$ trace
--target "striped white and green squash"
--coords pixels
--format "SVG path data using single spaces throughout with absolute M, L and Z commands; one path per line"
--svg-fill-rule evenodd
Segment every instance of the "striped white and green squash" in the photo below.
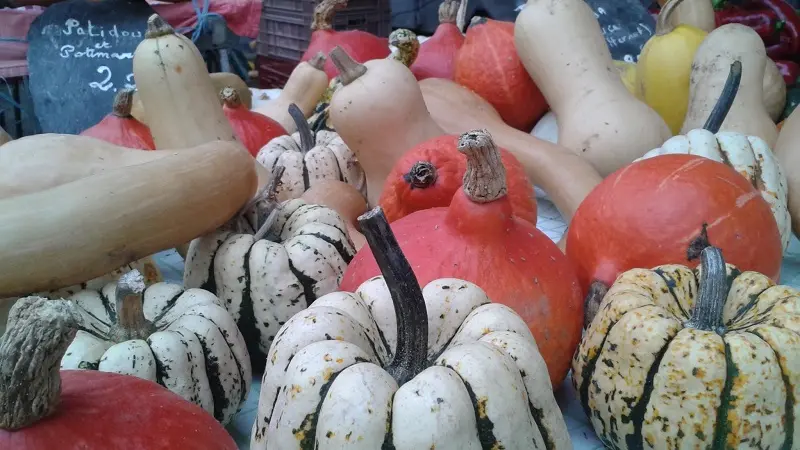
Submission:
M 260 235 L 257 231 L 267 219 L 257 213 L 258 219 L 252 219 L 253 225 L 244 230 L 221 229 L 193 241 L 189 247 L 184 275 L 184 286 L 205 289 L 219 296 L 241 330 L 250 351 L 253 365 L 258 369 L 263 368 L 267 351 L 280 327 L 293 315 L 307 307 L 318 298 L 337 289 L 347 265 L 356 253 L 344 220 L 333 210 L 319 205 L 307 204 L 300 198 L 281 203 L 272 221 Z
M 270 170 L 279 165 L 286 167 L 281 183 L 277 191 L 277 199 L 282 201 L 301 197 L 303 193 L 316 183 L 327 180 L 337 180 L 350 184 L 363 193 L 366 188 L 366 177 L 354 153 L 336 132 L 324 130 L 313 133 L 301 110 L 294 103 L 289 106 L 289 112 L 296 124 L 298 131 L 289 136 L 287 135 L 274 138 L 258 151 L 256 160 Z
M 554 397 L 545 363 L 525 322 L 507 306 L 490 302 L 482 288 L 459 279 L 438 279 L 421 289 L 408 262 L 403 255 L 379 206 L 360 218 L 361 227 L 384 275 L 364 282 L 355 293 L 334 292 L 319 299 L 307 309 L 293 316 L 280 330 L 268 356 L 250 448 L 254 450 L 337 449 L 365 450 L 474 449 L 572 449 L 566 426 Z
M 146 286 L 140 272 L 133 270 L 99 290 L 79 291 L 69 297 L 83 318 L 82 328 L 68 348 L 61 362 L 61 369 L 87 369 L 131 375 L 156 382 L 184 398 L 202 407 L 223 424 L 227 424 L 246 399 L 252 380 L 252 370 L 245 342 L 235 323 L 216 296 L 209 292 L 198 289 L 184 290 L 180 285 L 162 282 Z
M 573 381 L 584 409 L 596 433 L 610 449 L 762 449 L 785 450 L 798 448 L 800 424 L 800 293 L 792 287 L 776 285 L 765 276 L 754 272 L 740 273 L 735 267 L 725 264 L 720 250 L 709 246 L 701 253 L 701 266 L 696 271 L 680 265 L 664 265 L 651 270 L 633 269 L 621 275 L 606 294 L 573 359 Z

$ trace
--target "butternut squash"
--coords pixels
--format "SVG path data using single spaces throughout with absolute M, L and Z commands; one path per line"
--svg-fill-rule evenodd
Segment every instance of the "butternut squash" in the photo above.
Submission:
M 626 89 L 615 67 L 598 22 L 591 8 L 582 0 L 530 0 L 517 17 L 515 28 L 515 39 L 517 50 L 525 67 L 544 95 L 559 123 L 559 144 L 586 158 L 601 175 L 605 176 L 629 163 L 651 149 L 661 145 L 671 134 L 663 119 L 647 105 L 638 100 Z
M 331 123 L 350 149 L 354 151 L 366 175 L 368 202 L 370 206 L 376 205 L 383 189 L 383 184 L 395 163 L 406 151 L 425 141 L 445 134 L 428 113 L 420 88 L 410 69 L 403 64 L 390 58 L 367 61 L 363 64 L 357 63 L 340 47 L 336 47 L 329 56 L 339 71 L 342 86 L 335 91 L 330 103 L 329 112 Z
M 105 274 L 123 265 L 190 240 L 215 229 L 231 218 L 254 195 L 257 179 L 250 154 L 240 146 L 230 142 L 212 142 L 195 147 L 188 151 L 153 151 L 157 158 L 140 164 L 111 168 L 41 190 L 0 200 L 0 290 L 0 298 L 56 289 L 85 281 Z M 109 148 L 109 156 L 118 156 L 118 149 Z
M 684 0 L 675 10 L 668 19 L 669 24 L 674 28 L 683 25 L 691 26 L 709 33 L 716 28 L 716 23 L 714 9 L 712 0 Z M 663 9 L 670 3 L 668 2 L 660 2 Z
M 735 60 L 742 61 L 742 77 L 738 93 L 720 129 L 722 131 L 733 131 L 762 138 L 773 149 L 778 135 L 776 125 L 769 115 L 764 105 L 763 88 L 766 60 L 766 51 L 761 37 L 750 27 L 739 24 L 726 24 L 712 31 L 699 47 L 694 59 L 690 82 L 690 98 L 687 114 L 679 134 L 684 134 L 693 129 L 701 128 L 720 96 L 728 76 L 728 69 Z
M 777 157 L 786 176 L 788 184 L 788 208 L 791 219 L 793 232 L 796 237 L 800 238 L 800 169 L 800 125 L 800 109 L 795 109 L 784 122 L 774 148 L 774 152 Z
M 328 78 L 323 69 L 326 59 L 325 55 L 320 52 L 308 62 L 300 62 L 291 73 L 280 95 L 276 98 L 254 108 L 255 111 L 267 116 L 280 123 L 289 134 L 297 131 L 296 123 L 288 113 L 289 106 L 293 103 L 297 105 L 306 117 L 311 116 L 318 102 L 327 88 L 329 83 Z
M 770 58 L 766 58 L 765 72 L 763 82 L 763 99 L 765 108 L 769 116 L 774 122 L 778 120 L 783 112 L 786 102 L 787 87 L 785 81 L 782 76 L 779 69 L 774 61 Z

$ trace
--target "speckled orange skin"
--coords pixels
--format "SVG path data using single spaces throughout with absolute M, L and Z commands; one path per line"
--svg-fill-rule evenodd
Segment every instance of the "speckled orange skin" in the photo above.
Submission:
M 429 140 L 419 145 L 405 154 L 394 166 L 387 179 L 379 201 L 387 219 L 390 223 L 416 211 L 437 207 L 445 207 L 449 205 L 454 195 L 461 187 L 464 174 L 466 170 L 466 158 L 457 149 L 457 136 L 446 135 Z M 533 189 L 521 164 L 510 152 L 500 148 L 502 162 L 505 167 L 508 187 L 508 194 L 515 216 L 528 221 L 535 225 L 537 218 L 537 206 Z M 434 184 L 426 188 L 413 188 L 405 177 L 417 161 L 427 161 L 436 167 L 437 177 Z
M 759 272 L 778 281 L 782 256 L 780 235 L 769 205 L 745 178 L 728 166 L 699 156 L 674 154 L 660 156 L 636 162 L 611 174 L 586 197 L 575 214 L 569 227 L 566 253 L 576 266 L 582 289 L 586 292 L 593 281 L 598 280 L 610 286 L 620 273 L 635 268 L 649 268 L 665 264 L 681 264 L 695 268 L 700 260 L 688 261 L 687 253 L 688 244 L 699 235 L 703 224 L 708 224 L 707 232 L 710 243 L 722 250 L 725 260 L 741 269 Z
M 392 223 L 391 227 L 402 250 L 412 267 L 421 286 L 435 279 L 453 277 L 475 283 L 485 291 L 491 300 L 511 307 L 526 321 L 546 362 L 553 386 L 558 387 L 567 373 L 572 355 L 580 340 L 583 317 L 583 299 L 574 269 L 567 259 L 550 239 L 529 222 L 513 215 L 511 202 L 507 196 L 488 203 L 480 204 L 472 202 L 460 188 L 455 194 L 449 207 L 428 209 L 416 212 Z M 354 292 L 361 283 L 381 273 L 369 248 L 365 246 L 355 256 L 344 275 L 340 290 Z
M 485 23 L 477 23 L 469 27 L 464 43 L 456 56 L 454 81 L 472 90 L 489 102 L 498 112 L 508 125 L 523 131 L 529 132 L 540 117 L 549 109 L 544 97 L 525 69 L 518 57 L 514 41 L 514 23 L 487 19 Z

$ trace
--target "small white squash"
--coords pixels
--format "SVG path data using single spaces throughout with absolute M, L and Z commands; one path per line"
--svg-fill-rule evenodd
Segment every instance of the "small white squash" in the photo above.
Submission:
M 61 360 L 61 369 L 86 369 L 130 375 L 156 382 L 184 398 L 202 407 L 223 424 L 228 423 L 246 399 L 252 380 L 252 371 L 246 345 L 236 325 L 217 297 L 211 293 L 200 289 L 184 290 L 179 284 L 159 283 L 147 287 L 141 274 L 135 269 L 99 290 L 82 290 L 69 297 L 83 318 L 83 325 Z
M 244 335 L 255 368 L 263 367 L 265 356 L 279 328 L 294 314 L 307 307 L 318 298 L 337 289 L 347 265 L 356 253 L 348 234 L 345 221 L 333 210 L 323 206 L 307 204 L 302 199 L 294 199 L 278 204 L 274 190 L 280 182 L 283 166 L 277 166 L 278 170 L 273 172 L 273 180 L 266 190 L 266 199 L 261 199 L 236 218 L 234 224 L 192 241 L 187 255 L 184 279 L 184 286 L 206 289 L 219 296 Z
M 269 170 L 279 165 L 286 167 L 277 194 L 280 201 L 298 198 L 314 184 L 324 180 L 337 180 L 350 184 L 363 193 L 366 186 L 365 175 L 355 155 L 337 133 L 325 130 L 312 133 L 303 113 L 295 104 L 290 104 L 289 113 L 294 120 L 298 131 L 289 136 L 280 136 L 273 139 L 259 150 L 256 160 Z
M 337 292 L 326 295 L 294 316 L 281 328 L 270 350 L 251 439 L 251 450 L 339 449 L 370 450 L 391 448 L 395 450 L 562 449 L 572 449 L 564 420 L 553 396 L 546 365 L 525 322 L 508 307 L 491 302 L 478 286 L 459 279 L 438 279 L 421 289 L 379 206 L 358 219 L 383 275 L 364 282 L 355 293 Z

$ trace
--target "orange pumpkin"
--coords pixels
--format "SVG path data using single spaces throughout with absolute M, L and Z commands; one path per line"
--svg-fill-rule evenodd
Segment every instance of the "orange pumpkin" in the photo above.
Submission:
M 525 320 L 534 336 L 548 368 L 553 385 L 559 387 L 569 368 L 571 357 L 581 337 L 583 300 L 577 278 L 569 261 L 550 239 L 529 222 L 516 216 L 508 195 L 506 171 L 501 159 L 499 150 L 485 131 L 471 131 L 459 137 L 458 148 L 466 157 L 466 168 L 461 189 L 453 196 L 449 206 L 418 211 L 392 223 L 391 227 L 402 250 L 409 261 L 420 284 L 424 285 L 437 278 L 453 277 L 469 281 L 481 287 L 492 300 L 510 306 Z M 344 275 L 340 290 L 353 292 L 363 282 L 381 273 L 369 248 L 365 246 L 355 256 Z
M 134 90 L 126 88 L 118 91 L 114 99 L 111 113 L 107 115 L 97 124 L 83 131 L 79 135 L 96 138 L 119 146 L 144 150 L 155 150 L 155 143 L 148 126 L 140 122 L 131 115 Z
M 387 219 L 390 223 L 417 211 L 430 208 L 448 206 L 456 192 L 462 187 L 462 180 L 467 167 L 466 158 L 457 150 L 458 136 L 445 135 L 427 141 L 407 152 L 393 167 L 385 183 L 379 202 Z M 533 187 L 529 181 L 522 165 L 512 154 L 504 149 L 500 149 L 501 158 L 506 170 L 509 198 L 515 215 L 536 225 L 537 207 Z

